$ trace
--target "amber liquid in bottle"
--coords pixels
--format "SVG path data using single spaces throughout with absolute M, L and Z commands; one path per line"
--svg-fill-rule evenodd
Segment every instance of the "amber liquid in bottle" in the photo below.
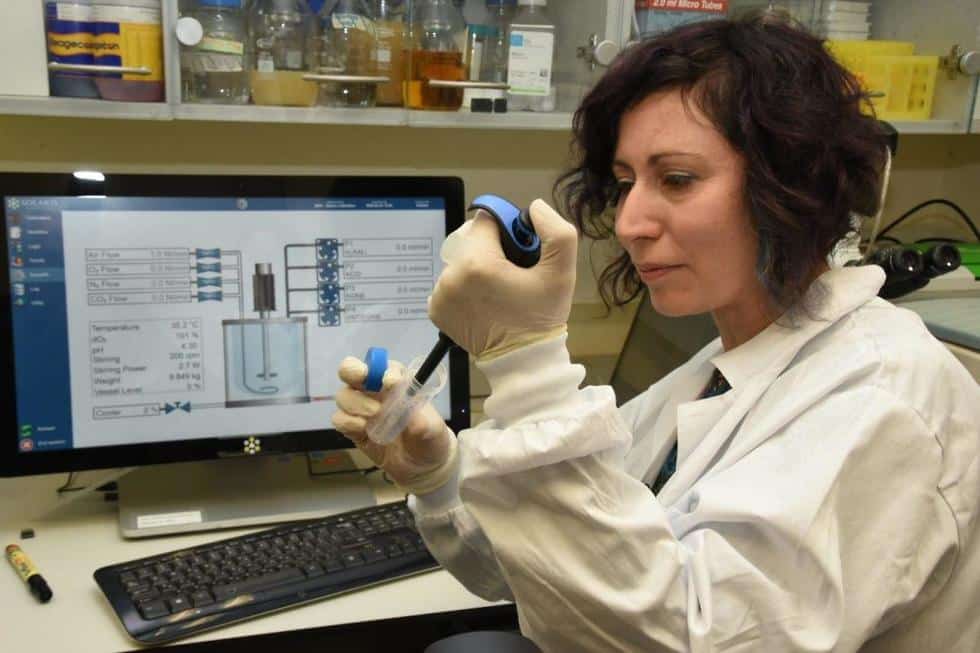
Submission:
M 412 109 L 441 110 L 454 111 L 462 107 L 463 89 L 433 87 L 425 82 L 430 80 L 463 81 L 465 77 L 462 52 L 447 52 L 424 50 L 414 50 L 405 55 L 407 69 L 405 88 L 405 105 Z

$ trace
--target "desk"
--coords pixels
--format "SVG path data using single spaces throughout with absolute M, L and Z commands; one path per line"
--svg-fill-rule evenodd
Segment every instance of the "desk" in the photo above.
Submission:
M 921 317 L 932 334 L 943 342 L 980 384 L 980 296 L 962 296 L 953 298 L 939 297 L 905 301 L 898 305 L 914 311 Z
M 19 543 L 53 589 L 54 597 L 49 604 L 39 604 L 5 561 L 0 576 L 0 604 L 4 618 L 0 626 L 0 652 L 15 653 L 25 651 L 86 653 L 140 649 L 128 636 L 91 576 L 101 566 L 221 539 L 245 532 L 238 530 L 124 541 L 118 533 L 116 506 L 95 493 L 59 507 L 55 490 L 66 481 L 66 473 L 13 479 L 0 479 L 0 544 Z M 393 618 L 508 605 L 491 603 L 474 596 L 445 571 L 439 570 L 221 628 L 179 641 L 174 644 L 214 641 Z M 368 476 L 379 502 L 401 499 L 397 489 L 385 484 L 377 473 Z M 20 540 L 20 529 L 30 527 L 37 533 L 34 539 Z

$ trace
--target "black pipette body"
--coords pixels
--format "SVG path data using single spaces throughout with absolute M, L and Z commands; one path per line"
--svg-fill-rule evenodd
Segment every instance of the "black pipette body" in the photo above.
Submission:
M 521 210 L 502 198 L 485 195 L 475 199 L 469 210 L 483 209 L 495 218 L 499 231 L 504 252 L 508 260 L 521 267 L 531 267 L 538 262 L 540 255 L 540 240 L 537 236 L 527 210 Z M 414 378 L 418 388 L 423 386 L 449 350 L 455 343 L 441 331 L 438 341 L 422 363 Z M 411 385 L 408 391 L 409 396 L 415 395 Z

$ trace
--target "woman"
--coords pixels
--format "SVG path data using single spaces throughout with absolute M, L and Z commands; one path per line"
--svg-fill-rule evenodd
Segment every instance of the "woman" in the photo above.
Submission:
M 615 206 L 614 233 L 625 253 L 601 277 L 609 294 L 619 302 L 646 290 L 656 311 L 673 316 L 710 312 L 722 337 L 619 410 L 610 387 L 579 388 L 583 369 L 570 363 L 564 340 L 575 272 L 575 230 L 541 201 L 531 206 L 532 219 L 543 242 L 542 262 L 527 270 L 506 265 L 490 218 L 478 215 L 457 239 L 429 303 L 432 321 L 474 356 L 492 386 L 485 423 L 454 438 L 431 407 L 419 412 L 401 437 L 385 449 L 364 438 L 364 419 L 377 411 L 378 398 L 359 391 L 366 371 L 356 360 L 345 360 L 335 424 L 407 490 L 424 539 L 440 562 L 473 592 L 489 599 L 514 598 L 524 634 L 546 651 L 977 651 L 980 644 L 980 541 L 976 522 L 980 484 L 980 388 L 914 315 L 875 297 L 885 275 L 874 266 L 829 269 L 825 261 L 836 243 L 853 228 L 852 216 L 876 211 L 885 146 L 873 120 L 859 113 L 862 99 L 855 80 L 829 58 L 819 41 L 777 20 L 758 18 L 691 25 L 636 46 L 619 59 L 584 101 L 574 120 L 581 160 L 564 184 L 571 212 L 586 235 L 603 236 L 602 210 Z

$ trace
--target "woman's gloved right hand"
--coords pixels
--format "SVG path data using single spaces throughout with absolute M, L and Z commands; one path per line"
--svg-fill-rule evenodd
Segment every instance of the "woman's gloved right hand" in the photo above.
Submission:
M 338 372 L 340 378 L 346 385 L 337 392 L 336 401 L 338 409 L 331 419 L 334 427 L 348 438 L 376 464 L 384 470 L 390 479 L 406 491 L 415 494 L 425 494 L 441 487 L 453 474 L 456 464 L 457 446 L 455 437 L 431 403 L 426 402 L 415 411 L 403 432 L 386 446 L 370 440 L 366 429 L 368 419 L 376 415 L 386 395 L 399 381 L 405 373 L 405 367 L 395 361 L 391 361 L 383 379 L 382 390 L 377 393 L 365 391 L 363 385 L 368 373 L 368 367 L 364 362 L 348 356 L 341 362 Z

